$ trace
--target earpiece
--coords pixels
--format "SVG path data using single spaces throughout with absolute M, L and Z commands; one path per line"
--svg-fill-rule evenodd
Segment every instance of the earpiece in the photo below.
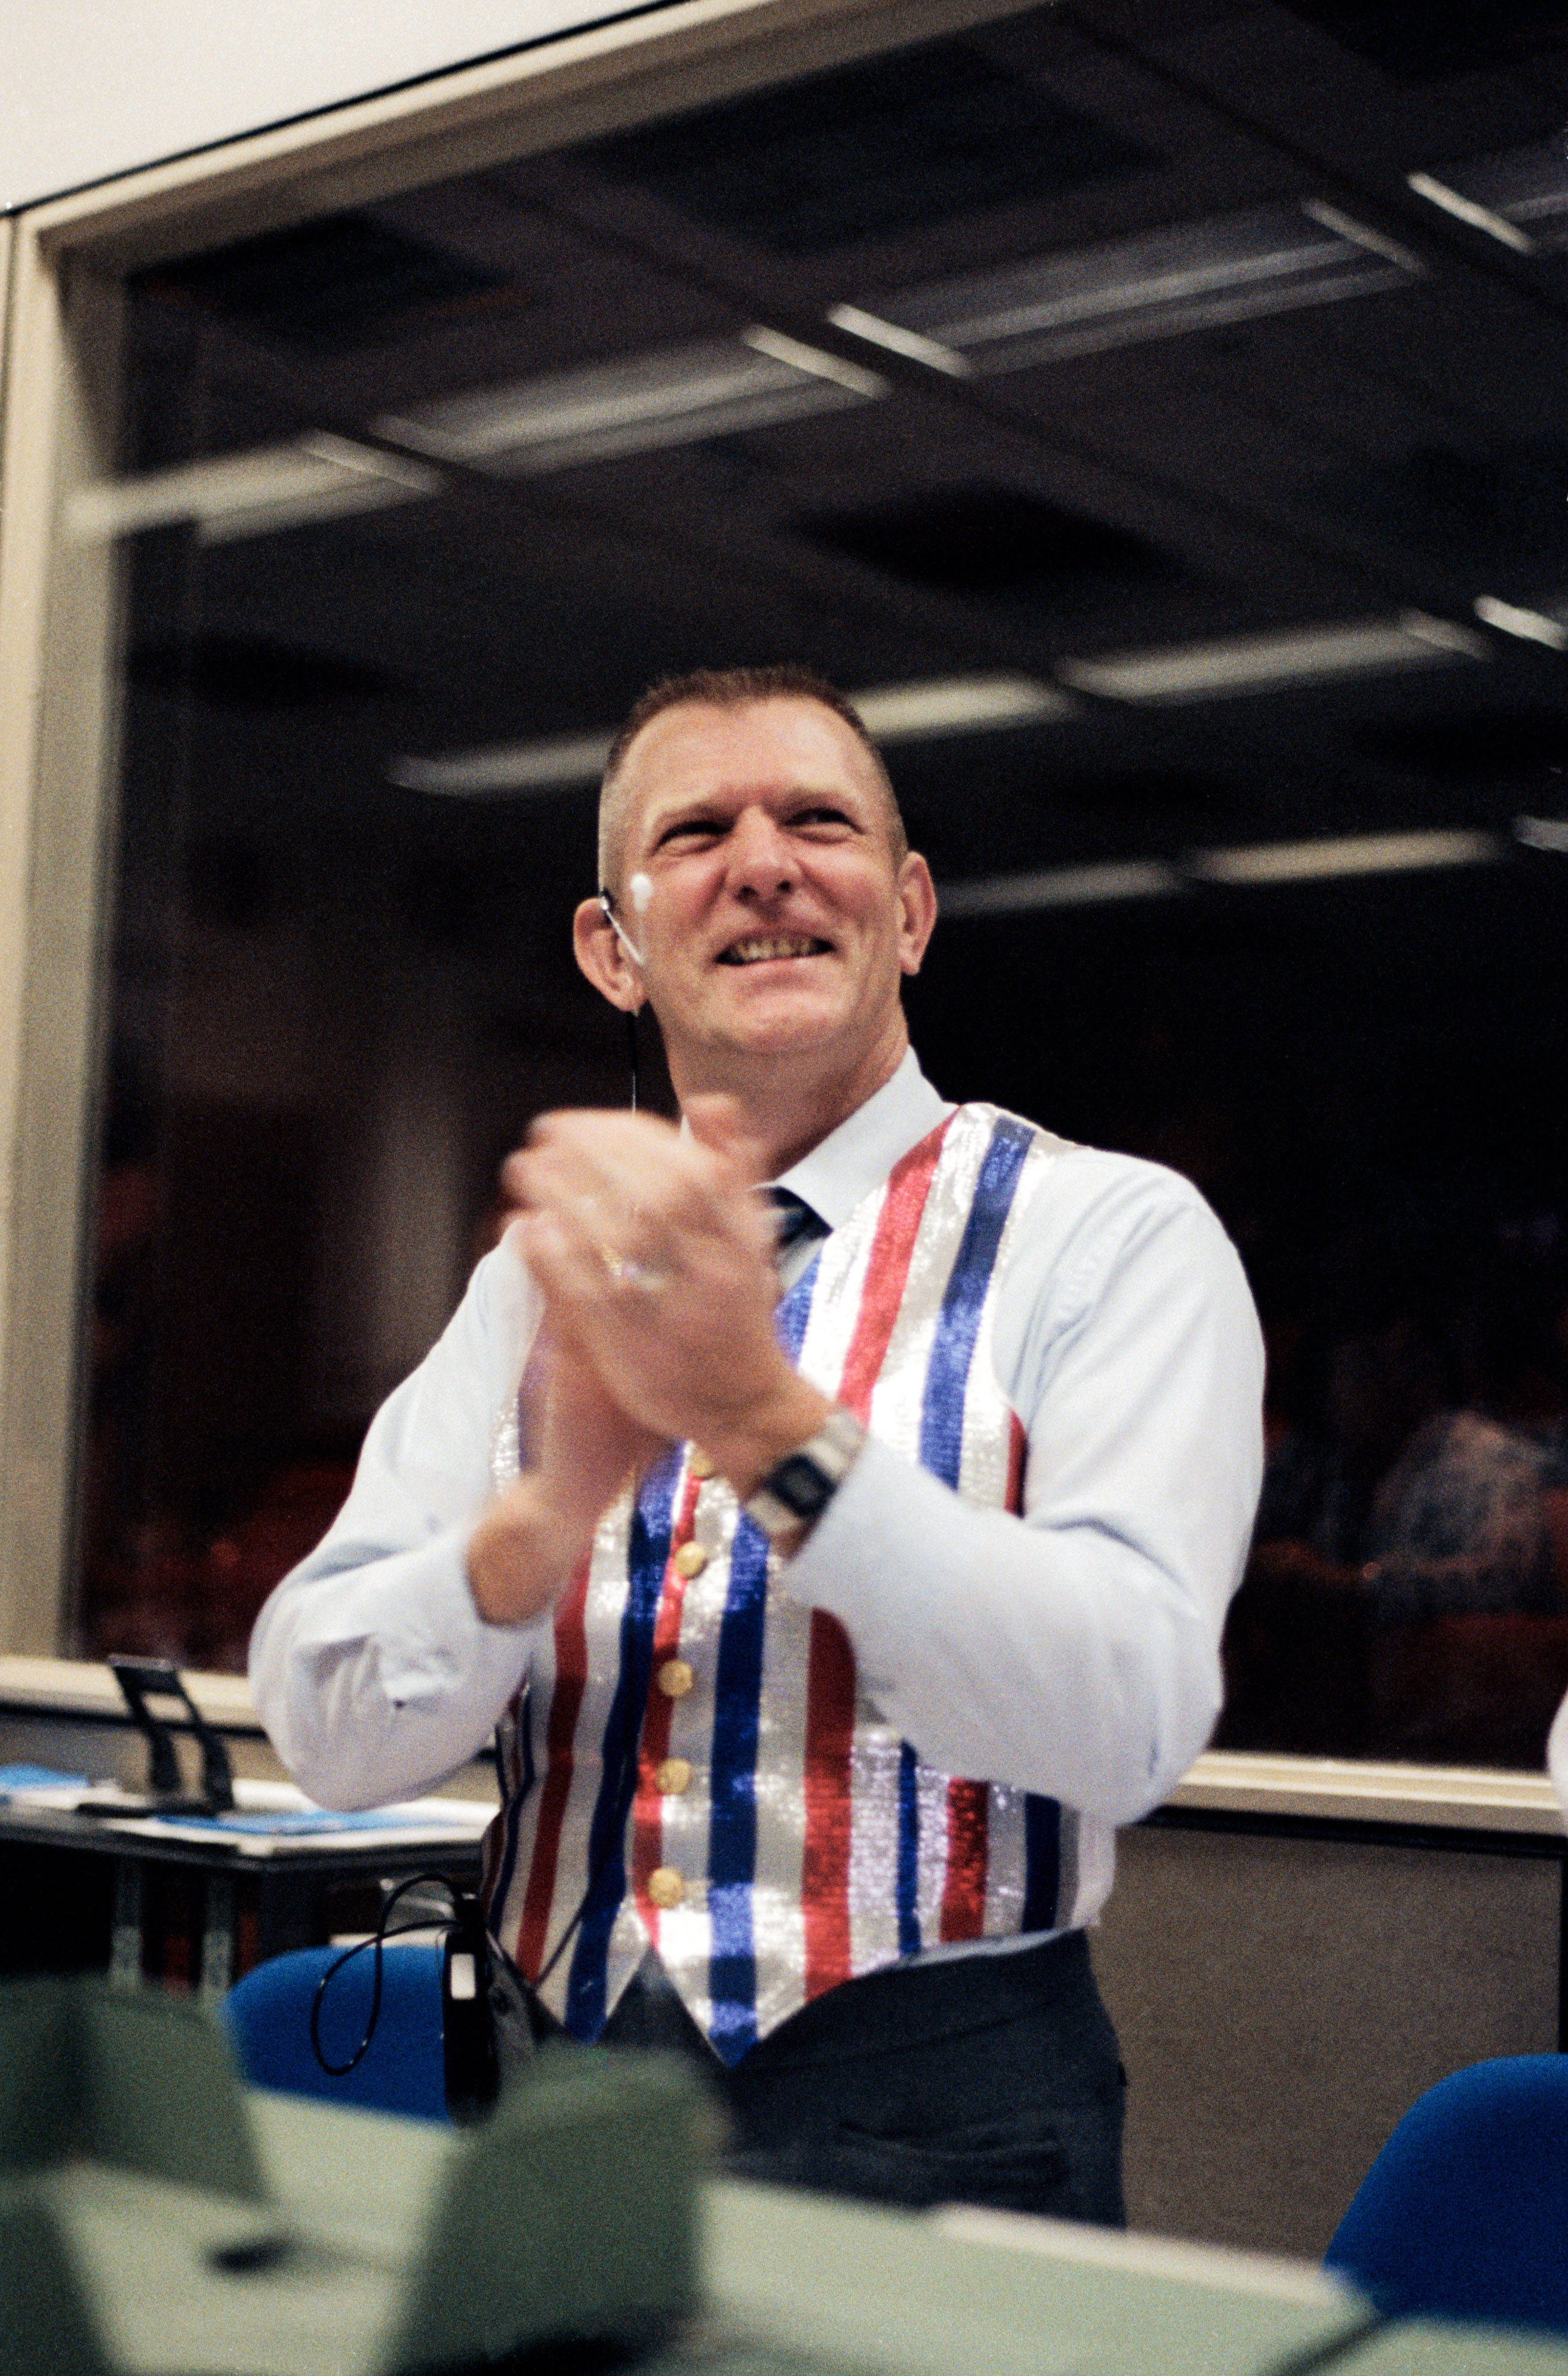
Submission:
M 646 964 L 644 954 L 624 928 L 615 914 L 612 897 L 608 891 L 600 890 L 600 903 L 603 915 L 628 955 L 640 968 Z M 634 1113 L 638 1108 L 638 1072 L 637 1010 L 634 1007 L 627 1010 L 627 1019 L 630 1073 L 630 1103 Z M 639 918 L 645 916 L 651 902 L 654 885 L 646 872 L 639 871 L 631 876 L 627 888 L 633 909 Z
M 615 915 L 612 895 L 606 891 L 600 893 L 600 906 L 612 929 L 627 953 L 638 966 L 646 963 L 643 952 L 631 938 Z M 646 909 L 652 887 L 647 876 L 640 874 L 633 878 L 630 887 L 634 905 L 640 915 Z M 639 889 L 646 895 L 639 899 Z

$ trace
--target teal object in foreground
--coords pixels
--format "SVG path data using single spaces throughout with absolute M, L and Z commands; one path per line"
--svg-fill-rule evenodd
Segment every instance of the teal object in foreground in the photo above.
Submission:
M 685 2073 L 632 2057 L 610 2060 L 567 2050 L 544 2054 L 479 2129 L 460 2133 L 350 2111 L 334 2115 L 340 2168 L 325 2172 L 332 2220 L 319 2224 L 279 2203 L 258 2144 L 252 2110 L 216 2023 L 153 1990 L 121 1994 L 85 1981 L 30 1981 L 0 1987 L 0 2324 L 6 2376 L 116 2376 L 119 2370 L 244 2371 L 244 2376 L 420 2376 L 560 2349 L 607 2369 L 664 2339 L 696 2305 L 695 2156 L 707 2113 Z M 341 2181 L 359 2148 L 345 2133 L 364 2122 L 373 2159 L 403 2136 L 428 2141 L 411 2228 L 393 2251 L 373 2211 L 346 2240 Z
M 1417 2320 L 1389 2327 L 1353 2287 L 1321 2269 L 982 2210 L 910 2214 L 718 2180 L 698 2192 L 695 2170 L 709 2115 L 683 2070 L 632 2056 L 547 2049 L 481 2126 L 468 2131 L 240 2087 L 218 2026 L 185 2004 L 77 1981 L 0 1986 L 0 2329 L 11 2376 L 605 2376 L 636 2364 L 640 2376 L 1568 2376 L 1568 2346 Z
M 1541 2055 L 1492 2060 L 1456 2073 L 1431 2088 L 1399 2123 L 1373 2163 L 1328 2248 L 1326 2263 L 1352 2278 L 1391 2313 L 1535 2326 L 1568 2335 L 1568 2055 Z
M 56 2218 L 35 2189 L 0 2179 L 0 2316 L 6 2335 L 6 2376 L 113 2376 Z
M 0 1985 L 0 2175 L 15 2179 L 67 2161 L 87 2161 L 256 2204 L 267 2200 L 267 2188 L 235 2069 L 219 2033 L 204 2015 L 157 1990 L 121 1992 L 85 1979 L 24 1979 Z
M 644 2350 L 697 2304 L 693 2158 L 698 2101 L 683 2073 L 662 2063 L 562 2049 L 540 2056 L 531 2075 L 514 2085 L 466 2154 L 455 2160 L 425 2235 L 422 2264 L 411 2284 L 387 2362 L 399 2375 L 499 2359 L 526 2338 L 534 2345 L 614 2342 L 624 2353 Z

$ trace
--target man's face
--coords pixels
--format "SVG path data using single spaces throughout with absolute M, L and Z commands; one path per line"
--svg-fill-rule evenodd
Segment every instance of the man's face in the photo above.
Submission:
M 860 741 L 833 712 L 804 697 L 776 697 L 732 708 L 684 704 L 658 715 L 634 742 L 622 769 L 627 805 L 620 872 L 623 886 L 637 870 L 650 877 L 654 897 L 640 924 L 647 990 L 672 1060 L 822 1052 L 847 1069 L 897 1028 L 901 975 L 917 970 L 932 924 L 928 873 L 918 856 L 895 862 L 885 796 Z

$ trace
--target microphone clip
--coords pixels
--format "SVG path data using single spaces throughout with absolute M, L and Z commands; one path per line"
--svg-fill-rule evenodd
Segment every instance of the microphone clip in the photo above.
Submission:
M 613 896 L 607 890 L 601 888 L 599 898 L 602 912 L 625 950 L 640 968 L 647 963 L 644 953 L 630 937 L 615 914 Z M 646 872 L 638 871 L 632 875 L 628 887 L 632 906 L 639 919 L 645 917 L 652 901 L 653 885 Z
M 639 949 L 623 926 L 615 913 L 612 897 L 608 891 L 601 891 L 599 896 L 599 904 L 607 921 L 627 953 L 640 968 L 646 961 L 643 951 Z

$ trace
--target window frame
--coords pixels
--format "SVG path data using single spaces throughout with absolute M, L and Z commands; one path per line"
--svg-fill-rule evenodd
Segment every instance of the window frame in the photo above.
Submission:
M 89 1184 L 94 1176 L 93 1113 L 101 1068 L 114 813 L 116 563 L 113 546 L 67 543 L 57 531 L 69 493 L 99 472 L 113 423 L 121 277 L 170 257 L 385 198 L 436 181 L 1020 12 L 1034 0 L 677 0 L 119 177 L 0 219 L 0 1670 L 51 1660 L 50 1693 L 74 1703 L 76 1688 L 54 1660 L 68 1639 L 81 1437 Z M 1207 1752 L 1174 1800 L 1204 1812 L 1459 1824 L 1556 1835 L 1556 1806 L 1543 1777 Z
M 62 537 L 63 508 L 76 486 L 99 474 L 113 423 L 119 287 L 124 275 L 167 258 L 386 197 L 440 180 L 1013 13 L 1028 0 L 679 0 L 105 182 L 0 219 L 0 281 L 6 289 L 0 471 L 0 1653 L 51 1655 L 68 1639 L 82 1420 L 88 1182 L 105 1004 L 104 937 L 113 900 L 115 550 Z

